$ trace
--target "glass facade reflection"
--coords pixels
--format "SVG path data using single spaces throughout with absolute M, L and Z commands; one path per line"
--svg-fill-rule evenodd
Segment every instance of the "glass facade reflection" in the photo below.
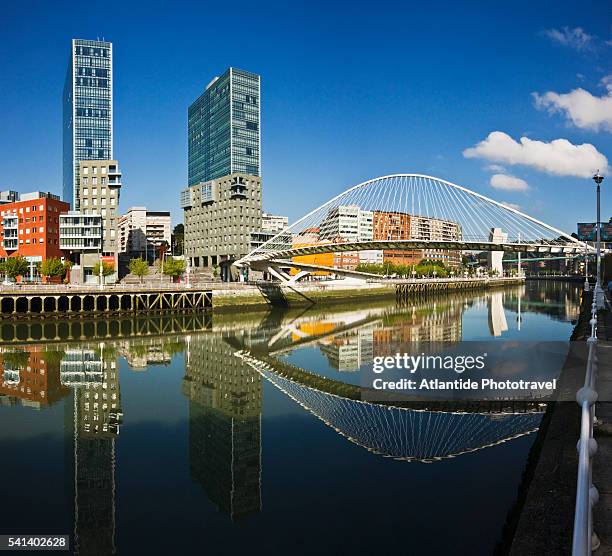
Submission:
M 192 185 L 222 177 L 235 172 L 260 176 L 260 76 L 255 74 L 234 68 L 229 68 L 223 75 L 213 80 L 202 95 L 188 109 L 188 183 Z
M 112 141 L 113 137 L 112 124 L 112 43 L 105 41 L 73 39 L 70 59 L 65 82 L 63 100 L 63 199 L 71 204 L 72 209 L 80 211 L 79 186 L 79 172 L 78 161 L 83 160 L 111 160 L 113 155 Z

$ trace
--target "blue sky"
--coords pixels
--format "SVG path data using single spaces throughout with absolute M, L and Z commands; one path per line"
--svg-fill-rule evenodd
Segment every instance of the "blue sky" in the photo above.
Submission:
M 385 2 L 364 5 L 353 2 L 206 2 L 98 2 L 26 1 L 3 3 L 0 19 L 0 189 L 62 191 L 62 91 L 72 38 L 103 38 L 115 43 L 115 154 L 124 172 L 121 209 L 143 204 L 154 210 L 172 209 L 174 223 L 182 220 L 177 193 L 187 184 L 187 107 L 214 77 L 231 65 L 262 74 L 262 167 L 264 183 L 264 210 L 290 215 L 291 221 L 352 185 L 380 175 L 409 172 L 424 173 L 447 179 L 501 201 L 517 204 L 524 211 L 572 233 L 576 221 L 593 220 L 594 195 L 591 181 L 579 175 L 589 163 L 589 153 L 571 145 L 592 144 L 596 156 L 612 159 L 612 129 L 607 101 L 612 82 L 604 79 L 612 73 L 611 12 L 608 2 Z M 563 138 L 571 143 L 568 149 L 518 148 L 508 142 L 524 137 L 546 143 Z M 469 159 L 463 153 L 497 131 L 510 137 L 485 144 Z M 604 193 L 603 216 L 612 216 L 611 196 Z M 583 88 L 595 101 L 576 92 Z

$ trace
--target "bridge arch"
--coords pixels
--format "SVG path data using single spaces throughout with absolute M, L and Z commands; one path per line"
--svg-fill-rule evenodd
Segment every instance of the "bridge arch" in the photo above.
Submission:
M 423 174 L 393 174 L 365 181 L 346 190 L 308 213 L 286 229 L 277 234 L 237 262 L 238 266 L 261 260 L 285 258 L 322 251 L 321 243 L 327 242 L 332 250 L 356 251 L 381 248 L 398 249 L 422 248 L 426 244 L 434 248 L 526 251 L 530 250 L 583 252 L 586 245 L 559 229 L 541 221 L 513 207 L 446 180 Z M 330 223 L 331 216 L 337 215 L 341 207 L 358 207 L 365 220 L 371 219 L 371 233 L 367 233 L 367 224 L 350 237 L 337 241 L 337 230 Z M 392 215 L 400 215 L 400 229 L 385 226 L 384 221 L 395 221 Z M 499 229 L 504 239 L 492 238 L 492 229 Z M 319 245 L 311 245 L 316 231 Z M 298 252 L 295 245 L 303 245 Z

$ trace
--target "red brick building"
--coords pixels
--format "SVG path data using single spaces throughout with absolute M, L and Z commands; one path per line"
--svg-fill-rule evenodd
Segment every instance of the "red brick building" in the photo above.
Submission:
M 21 195 L 18 201 L 0 204 L 0 259 L 19 255 L 25 257 L 32 265 L 33 270 L 36 263 L 53 257 L 60 258 L 65 254 L 60 250 L 59 233 L 59 214 L 69 211 L 69 204 L 60 200 L 58 196 L 48 193 L 36 192 Z

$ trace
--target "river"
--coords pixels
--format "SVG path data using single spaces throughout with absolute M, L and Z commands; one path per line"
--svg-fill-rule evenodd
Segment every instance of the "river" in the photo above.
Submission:
M 78 554 L 383 554 L 491 554 L 500 540 L 507 515 L 515 502 L 525 464 L 543 412 L 539 411 L 510 416 L 454 412 L 406 411 L 357 401 L 348 394 L 358 388 L 360 372 L 377 356 L 387 355 L 409 342 L 568 341 L 579 309 L 580 286 L 557 282 L 529 282 L 524 286 L 498 290 L 423 297 L 398 305 L 392 300 L 360 305 L 320 306 L 280 311 L 222 314 L 194 320 L 170 317 L 133 325 L 124 336 L 124 323 L 109 323 L 107 336 L 71 340 L 57 336 L 48 341 L 1 344 L 0 441 L 2 448 L 2 534 L 67 534 Z

